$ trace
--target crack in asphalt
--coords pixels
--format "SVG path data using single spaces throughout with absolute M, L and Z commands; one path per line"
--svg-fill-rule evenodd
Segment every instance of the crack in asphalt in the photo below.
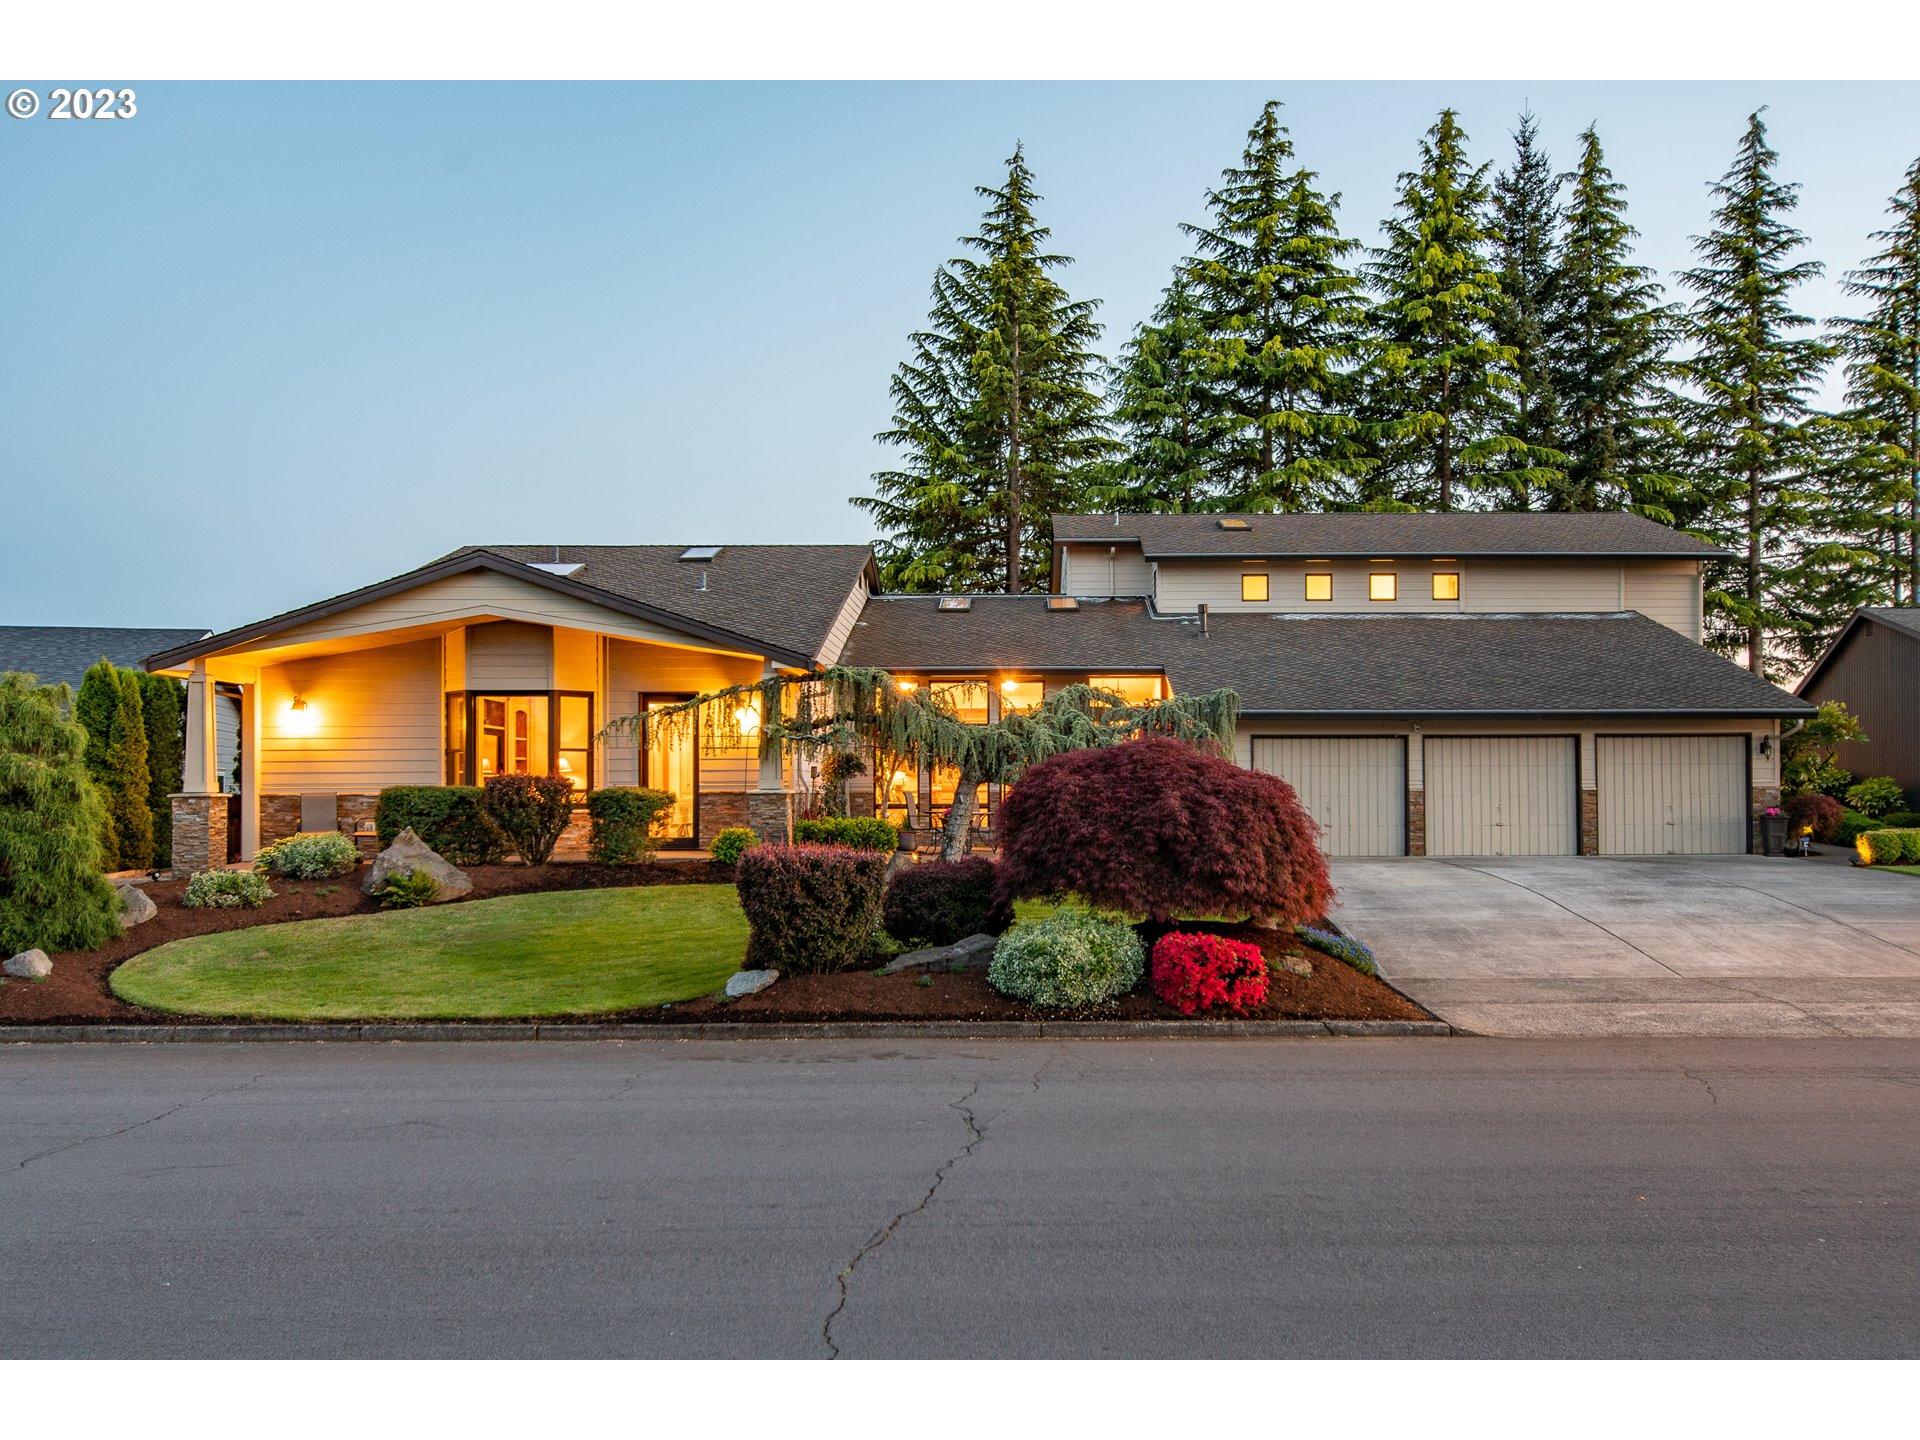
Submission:
M 1692 1069 L 1687 1067 L 1682 1067 L 1681 1073 L 1702 1086 L 1706 1091 L 1713 1103 L 1717 1105 L 1719 1102 L 1719 1098 L 1711 1083 Z
M 118 1137 L 157 1123 L 183 1111 L 205 1103 L 220 1096 L 236 1093 L 246 1089 L 266 1078 L 266 1073 L 261 1073 L 240 1084 L 221 1088 L 179 1103 L 157 1114 L 111 1131 L 85 1136 L 26 1157 L 18 1162 L 15 1168 L 21 1170 L 38 1161 L 94 1143 Z

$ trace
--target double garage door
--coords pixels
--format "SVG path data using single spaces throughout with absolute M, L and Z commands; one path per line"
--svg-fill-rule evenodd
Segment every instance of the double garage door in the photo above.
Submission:
M 1577 854 L 1579 833 L 1578 743 L 1574 736 L 1502 736 L 1498 737 L 1427 737 L 1424 742 L 1426 851 L 1435 856 Z M 1596 738 L 1600 854 L 1737 853 L 1747 849 L 1748 786 L 1745 738 L 1737 735 L 1601 736 Z M 1400 737 L 1287 737 L 1254 740 L 1253 766 L 1288 779 L 1322 829 L 1322 846 L 1334 857 L 1407 854 L 1407 753 Z

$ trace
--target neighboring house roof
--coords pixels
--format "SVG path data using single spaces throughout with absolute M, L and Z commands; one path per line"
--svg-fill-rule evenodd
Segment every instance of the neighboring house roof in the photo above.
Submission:
M 1146 558 L 1366 557 L 1503 555 L 1512 556 L 1666 556 L 1716 558 L 1727 553 L 1692 536 L 1629 513 L 1471 512 L 1421 513 L 1339 512 L 1307 514 L 1156 514 L 1056 515 L 1051 518 L 1055 543 L 1109 543 L 1138 540 Z M 1221 528 L 1222 519 L 1244 522 L 1245 528 Z
M 988 670 L 1163 670 L 1183 692 L 1233 688 L 1247 713 L 1337 715 L 1723 714 L 1800 716 L 1812 707 L 1670 629 L 1635 613 L 1595 615 L 1366 617 L 1214 616 L 1203 634 L 1196 616 L 1159 617 L 1139 600 L 1081 601 L 1077 610 L 1049 610 L 1043 596 L 978 596 L 965 611 L 941 611 L 936 596 L 878 597 L 868 604 L 842 659 L 848 664 L 921 672 Z
M 484 568 L 680 631 L 690 636 L 801 668 L 811 665 L 854 585 L 878 580 L 869 546 L 721 546 L 710 561 L 680 560 L 689 546 L 557 546 L 561 565 L 580 565 L 564 574 L 538 567 L 553 564 L 556 546 L 466 547 L 400 576 L 146 657 L 149 668 L 167 668 L 448 577 Z M 702 569 L 709 571 L 706 592 L 696 589 Z
M 103 657 L 124 668 L 140 669 L 150 653 L 191 643 L 212 633 L 204 628 L 140 628 L 61 626 L 0 626 L 0 670 L 30 673 L 46 683 L 65 683 L 78 689 L 86 670 Z
M 1803 696 L 1820 675 L 1830 660 L 1861 623 L 1868 621 L 1881 623 L 1909 638 L 1920 640 L 1920 607 L 1877 607 L 1869 606 L 1859 608 L 1832 638 L 1796 686 L 1795 693 Z

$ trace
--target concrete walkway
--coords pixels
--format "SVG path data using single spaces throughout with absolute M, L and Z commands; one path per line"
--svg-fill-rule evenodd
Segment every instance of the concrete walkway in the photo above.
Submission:
M 1513 1036 L 1833 1036 L 1920 1037 L 1920 878 L 1810 862 L 1735 856 L 1614 859 L 1587 857 L 1335 861 L 1339 924 L 1373 947 L 1389 980 L 1442 1017 L 1476 1033 Z

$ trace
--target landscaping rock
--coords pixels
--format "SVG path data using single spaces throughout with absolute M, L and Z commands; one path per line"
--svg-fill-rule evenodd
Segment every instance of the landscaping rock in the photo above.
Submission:
M 896 974 L 917 971 L 950 971 L 956 966 L 969 970 L 985 970 L 990 963 L 997 943 L 996 937 L 976 933 L 950 945 L 929 947 L 905 953 L 884 967 L 884 974 Z
M 725 992 L 729 998 L 740 998 L 757 993 L 769 987 L 778 979 L 780 972 L 775 968 L 737 971 L 726 981 Z
M 473 887 L 470 878 L 426 845 L 410 827 L 402 830 L 389 847 L 378 855 L 369 867 L 361 888 L 363 894 L 374 895 L 396 874 L 425 872 L 432 875 L 440 886 L 435 903 L 469 894 Z
M 1277 958 L 1277 962 L 1286 972 L 1300 978 L 1310 978 L 1314 972 L 1311 961 L 1305 955 L 1284 955 Z
M 139 886 L 125 882 L 116 882 L 115 887 L 120 903 L 120 920 L 124 928 L 130 929 L 151 919 L 158 913 L 158 906 Z
M 44 979 L 52 973 L 52 964 L 48 956 L 40 949 L 31 949 L 8 958 L 0 968 L 6 976 L 21 979 Z

